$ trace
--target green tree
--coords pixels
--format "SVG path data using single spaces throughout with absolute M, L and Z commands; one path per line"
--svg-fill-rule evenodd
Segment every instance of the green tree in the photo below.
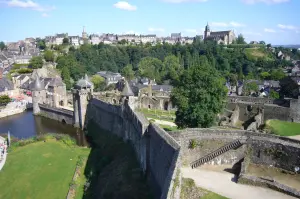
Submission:
M 5 43 L 2 41 L 0 43 L 0 50 L 3 51 L 6 47 Z
M 265 45 L 266 44 L 265 41 L 260 41 L 259 44 Z
M 94 89 L 97 91 L 102 90 L 105 86 L 105 79 L 99 75 L 95 74 L 97 75 L 93 75 L 91 79 L 91 80 L 94 85 Z
M 179 78 L 180 74 L 182 74 L 183 70 L 183 69 L 179 61 L 179 58 L 174 55 L 170 55 L 166 57 L 165 58 L 163 63 L 162 74 L 164 77 L 164 79 L 169 79 L 173 81 L 177 81 Z
M 126 65 L 121 71 L 121 73 L 126 79 L 126 80 L 130 81 L 131 80 L 134 78 L 134 73 L 133 68 L 131 64 Z
M 271 75 L 270 74 L 269 72 L 261 72 L 260 75 L 261 79 L 265 80 L 269 79 Z
M 139 73 L 142 77 L 146 77 L 152 79 L 152 80 L 155 79 L 159 81 L 160 79 L 160 74 L 159 74 L 162 68 L 163 64 L 159 59 L 151 57 L 145 57 L 140 61 L 138 71 L 139 69 Z
M 219 73 L 215 68 L 210 66 L 204 59 L 200 65 L 193 65 L 181 75 L 178 82 L 176 83 L 174 88 L 173 88 L 171 97 L 173 104 L 177 106 L 176 117 L 175 123 L 181 128 L 189 127 L 193 128 L 197 127 L 201 127 L 206 128 L 212 126 L 216 118 L 217 114 L 221 112 L 223 108 L 226 97 L 226 87 L 224 86 L 225 80 L 221 77 Z
M 63 40 L 63 44 L 66 45 L 70 44 L 69 43 L 69 39 L 68 38 L 64 38 Z
M 0 105 L 4 106 L 8 104 L 10 101 L 11 103 L 11 100 L 8 95 L 1 95 L 0 98 Z
M 243 91 L 244 95 L 249 95 L 253 92 L 258 92 L 259 88 L 256 82 L 249 82 L 245 84 L 243 88 Z
M 277 70 L 272 70 L 270 76 L 272 80 L 281 80 L 282 79 L 286 76 L 284 72 L 280 69 L 275 69 Z
M 45 40 L 37 39 L 37 47 L 41 50 L 47 49 L 46 48 Z
M 286 77 L 280 80 L 280 85 L 281 89 L 280 90 L 280 94 L 282 97 L 286 97 L 297 98 L 299 94 L 299 87 L 297 83 L 290 77 Z
M 68 90 L 71 89 L 71 85 L 72 87 L 71 83 L 70 78 L 71 80 L 70 75 L 70 73 L 68 68 L 67 67 L 63 67 L 62 70 L 61 74 L 62 78 L 62 79 L 66 85 L 66 89 Z
M 280 95 L 279 97 L 279 93 L 273 90 L 271 90 L 270 93 L 270 97 L 274 99 L 279 99 Z
M 50 50 L 48 50 L 44 52 L 44 59 L 48 62 L 54 62 L 55 58 L 54 52 Z
M 43 64 L 43 58 L 40 56 L 35 56 L 37 57 L 32 57 L 30 61 L 29 60 L 29 65 L 34 69 L 42 68 Z
M 239 34 L 236 40 L 236 43 L 239 44 L 246 44 L 245 40 L 242 34 Z

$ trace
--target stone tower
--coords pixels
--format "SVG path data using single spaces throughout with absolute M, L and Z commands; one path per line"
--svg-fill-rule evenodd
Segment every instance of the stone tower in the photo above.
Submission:
M 205 28 L 204 35 L 204 39 L 205 39 L 210 36 L 211 31 L 208 23 L 207 24 Z
M 134 94 L 127 81 L 128 80 L 125 80 L 125 84 L 122 92 L 121 95 L 123 99 L 123 102 L 128 104 L 131 108 L 133 111 L 135 107 L 135 101 Z
M 43 84 L 40 80 L 39 76 L 37 75 L 36 74 L 36 79 L 34 83 L 34 86 L 32 92 L 32 96 L 33 110 L 33 114 L 35 115 L 40 113 L 40 110 L 39 103 L 43 103 L 43 101 L 45 93 L 45 89 Z
M 85 75 L 85 78 L 80 79 L 72 90 L 73 98 L 73 103 L 74 113 L 73 118 L 74 122 L 73 122 L 75 127 L 78 127 L 82 129 L 84 128 L 84 125 L 87 107 L 89 101 L 92 97 L 93 91 L 93 85 L 89 80 L 87 75 Z
M 88 42 L 88 36 L 86 32 L 85 31 L 85 27 L 83 27 L 82 37 L 84 45 L 85 44 L 89 43 Z

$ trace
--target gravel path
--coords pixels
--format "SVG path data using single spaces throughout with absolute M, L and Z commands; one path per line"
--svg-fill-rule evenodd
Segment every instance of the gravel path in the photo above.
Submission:
M 219 194 L 232 199 L 294 199 L 296 198 L 272 190 L 259 187 L 249 186 L 247 185 L 237 184 L 231 181 L 234 175 L 226 172 L 219 172 L 200 169 L 182 168 L 183 178 L 189 178 L 194 179 L 197 186 L 201 187 Z

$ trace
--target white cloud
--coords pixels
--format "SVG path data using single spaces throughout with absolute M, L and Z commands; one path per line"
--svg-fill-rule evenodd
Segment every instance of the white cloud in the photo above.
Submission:
M 30 0 L 22 1 L 24 0 L 10 0 L 5 2 L 9 7 L 17 7 L 26 9 L 30 9 L 42 12 L 49 11 L 53 10 L 54 9 L 56 8 L 53 6 L 43 6 Z
M 264 32 L 274 33 L 277 32 L 273 29 L 266 28 L 265 27 Z
M 45 13 L 44 14 L 43 12 L 42 17 L 49 17 L 49 14 Z
M 206 2 L 209 0 L 163 0 L 163 1 L 171 3 L 178 3 L 193 2 L 198 2 L 203 3 L 201 2 Z
M 278 24 L 277 26 L 282 29 L 294 30 L 299 29 L 297 27 L 292 25 L 288 25 Z
M 129 11 L 133 11 L 137 10 L 137 6 L 132 5 L 127 2 L 123 1 L 120 1 L 116 3 L 112 6 L 114 6 L 116 8 Z
M 225 22 L 213 22 L 210 24 L 214 27 L 243 27 L 247 26 L 245 25 L 244 24 L 232 21 L 232 22 L 227 23 Z
M 166 31 L 162 28 L 153 28 L 152 27 L 148 28 L 148 31 L 151 32 L 162 32 Z
M 244 3 L 249 4 L 263 3 L 268 4 L 277 4 L 289 2 L 291 0 L 242 0 Z

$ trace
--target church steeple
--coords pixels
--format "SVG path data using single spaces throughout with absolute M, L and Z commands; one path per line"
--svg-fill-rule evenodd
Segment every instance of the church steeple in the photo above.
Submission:
M 207 24 L 205 28 L 204 35 L 204 39 L 205 39 L 210 36 L 210 32 L 211 32 L 208 22 L 207 23 Z

